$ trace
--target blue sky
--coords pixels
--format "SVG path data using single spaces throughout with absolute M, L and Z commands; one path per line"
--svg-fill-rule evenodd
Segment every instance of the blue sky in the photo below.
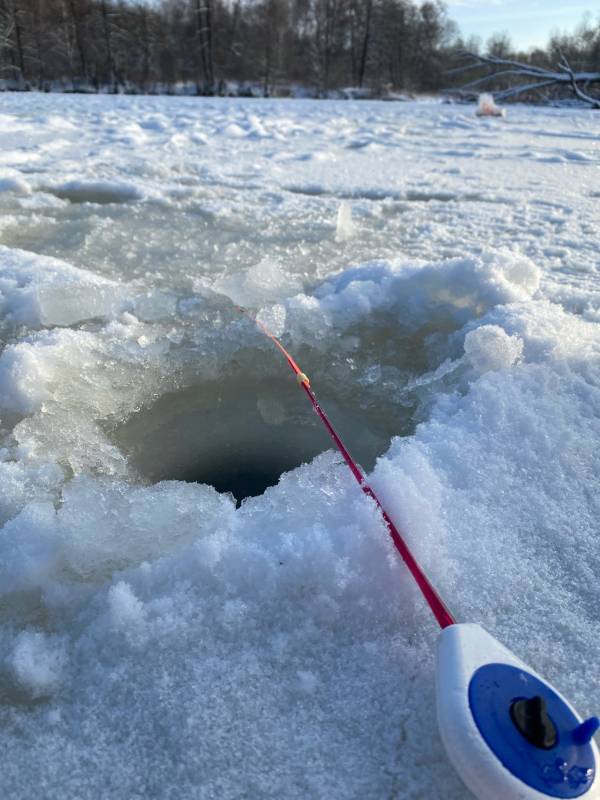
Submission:
M 594 20 L 600 19 L 600 2 L 572 2 L 568 0 L 446 0 L 450 17 L 458 23 L 462 33 L 466 36 L 475 35 L 480 36 L 484 42 L 494 33 L 504 31 L 509 34 L 514 44 L 523 49 L 546 44 L 551 33 L 556 30 L 573 30 L 581 21 L 585 13 L 589 12 Z

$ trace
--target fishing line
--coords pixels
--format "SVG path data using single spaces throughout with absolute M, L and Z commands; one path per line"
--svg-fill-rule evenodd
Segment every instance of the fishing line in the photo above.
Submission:
M 259 330 L 273 342 L 283 355 L 291 369 L 295 373 L 298 384 L 304 391 L 316 412 L 363 492 L 375 502 L 383 518 L 390 536 L 396 548 L 412 575 L 439 625 L 443 629 L 456 623 L 455 618 L 417 561 L 397 528 L 374 491 L 367 483 L 364 476 L 319 403 L 313 390 L 309 379 L 283 345 L 259 319 L 246 309 L 240 306 L 235 306 L 239 311 L 251 318 Z

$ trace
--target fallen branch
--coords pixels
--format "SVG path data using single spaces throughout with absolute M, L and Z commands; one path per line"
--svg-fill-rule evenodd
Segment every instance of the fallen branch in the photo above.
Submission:
M 577 82 L 578 78 L 571 68 L 566 58 L 564 57 L 559 65 L 559 69 L 563 71 L 570 79 L 571 87 L 576 96 L 581 100 L 591 105 L 591 108 L 600 109 L 600 99 L 595 98 L 585 93 L 579 86 Z M 586 83 L 590 82 L 588 79 Z
M 587 88 L 590 84 L 600 84 L 600 72 L 574 72 L 564 56 L 558 66 L 558 71 L 527 64 L 510 59 L 466 53 L 467 58 L 472 59 L 471 63 L 450 70 L 447 74 L 458 75 L 479 68 L 487 68 L 491 70 L 488 74 L 471 81 L 460 88 L 449 90 L 464 97 L 476 96 L 476 90 L 486 88 L 496 79 L 510 77 L 536 79 L 493 92 L 496 99 L 505 99 L 552 86 L 560 86 L 570 89 L 578 99 L 595 109 L 600 109 L 600 98 L 590 94 L 580 87 L 583 85 Z

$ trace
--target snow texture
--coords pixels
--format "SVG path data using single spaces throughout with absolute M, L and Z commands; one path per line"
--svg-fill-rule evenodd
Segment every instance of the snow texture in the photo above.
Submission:
M 474 117 L 473 109 L 435 104 L 42 96 L 3 96 L 0 125 L 0 486 L 0 797 L 81 800 L 287 798 L 466 800 L 470 795 L 451 769 L 436 730 L 434 692 L 435 623 L 394 550 L 372 502 L 361 494 L 298 391 L 279 353 L 234 306 L 247 305 L 286 342 L 349 443 L 371 471 L 369 479 L 458 619 L 478 622 L 560 689 L 585 714 L 600 710 L 599 659 L 600 292 L 597 223 L 600 120 L 588 112 L 515 107 L 507 121 Z M 242 461 L 252 469 L 300 462 L 263 493 L 242 503 L 204 483 L 171 480 L 197 461 L 221 474 Z

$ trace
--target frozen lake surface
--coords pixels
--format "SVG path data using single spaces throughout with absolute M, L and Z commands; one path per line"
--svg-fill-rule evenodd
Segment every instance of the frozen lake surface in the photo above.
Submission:
M 592 112 L 513 107 L 505 120 L 475 119 L 473 107 L 418 104 L 7 95 L 0 96 L 0 669 L 0 795 L 12 800 L 189 799 L 468 800 L 445 756 L 435 724 L 433 661 L 436 628 L 369 500 L 357 489 L 276 350 L 234 306 L 252 307 L 288 345 L 421 561 L 460 620 L 479 622 L 551 681 L 584 713 L 600 712 L 600 491 L 600 265 L 598 225 L 600 194 L 600 116 Z

